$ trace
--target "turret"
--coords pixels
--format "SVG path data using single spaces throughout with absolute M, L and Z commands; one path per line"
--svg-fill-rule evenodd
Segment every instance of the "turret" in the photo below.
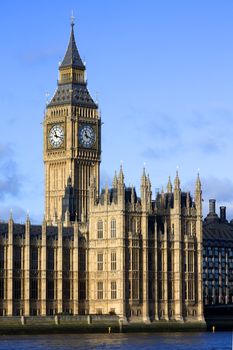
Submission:
M 124 178 L 123 167 L 121 163 L 119 174 L 118 177 L 118 184 L 122 186 L 124 186 Z
M 181 208 L 181 198 L 180 181 L 178 171 L 177 169 L 176 174 L 176 176 L 174 182 L 174 208 L 178 209 L 179 212 Z
M 104 201 L 106 205 L 107 203 L 107 206 L 110 202 L 110 195 L 108 185 L 106 182 L 104 197 Z
M 120 204 L 120 202 L 123 206 L 125 202 L 125 191 L 124 176 L 122 164 L 121 164 L 119 173 L 117 181 L 117 186 L 118 200 L 118 204 Z
M 10 215 L 8 223 L 8 233 L 9 231 L 13 232 L 13 223 L 14 225 L 13 217 L 12 208 L 10 211 Z
M 201 183 L 199 174 L 198 172 L 196 181 L 195 196 L 195 203 L 198 215 L 202 215 L 202 194 Z
M 149 174 L 147 177 L 146 175 L 145 168 L 143 168 L 143 171 L 141 179 L 141 187 L 140 185 L 141 193 L 141 202 L 143 210 L 150 210 L 151 204 L 151 183 L 149 178 Z
M 151 183 L 150 178 L 148 173 L 147 178 L 147 182 L 148 198 L 148 202 L 149 208 L 151 207 L 152 199 Z
M 180 181 L 179 177 L 178 170 L 176 172 L 176 176 L 174 182 L 174 190 L 180 190 Z
M 117 172 L 115 170 L 114 178 L 113 179 L 112 186 L 115 190 L 117 188 L 118 182 L 117 176 Z
M 30 245 L 30 225 L 31 225 L 29 216 L 29 212 L 27 212 L 25 226 L 25 233 L 26 241 L 26 245 Z
M 169 175 L 167 187 L 167 193 L 172 193 L 172 185 L 171 180 Z

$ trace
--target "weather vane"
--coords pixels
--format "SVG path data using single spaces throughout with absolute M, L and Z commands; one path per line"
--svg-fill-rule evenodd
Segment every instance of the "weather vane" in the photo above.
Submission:
M 75 22 L 75 19 L 74 14 L 72 9 L 71 14 L 71 19 L 70 17 L 71 25 L 72 26 L 74 26 Z

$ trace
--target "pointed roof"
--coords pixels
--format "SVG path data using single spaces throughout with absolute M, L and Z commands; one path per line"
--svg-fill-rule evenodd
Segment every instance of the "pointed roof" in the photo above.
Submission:
M 124 178 L 123 167 L 121 163 L 120 168 L 120 169 L 118 177 L 118 184 L 121 183 L 119 184 L 124 184 Z
M 167 189 L 167 193 L 172 193 L 172 185 L 170 175 L 168 179 Z
M 76 45 L 73 27 L 74 27 L 74 23 L 71 23 L 71 32 L 68 47 L 64 58 L 60 66 L 60 68 L 70 67 L 71 66 L 75 68 L 83 69 L 84 71 L 85 67 L 85 66 L 82 61 L 80 56 Z
M 58 86 L 52 98 L 48 104 L 47 103 L 47 108 L 66 104 L 71 104 L 75 106 L 78 106 L 86 108 L 92 108 L 97 109 L 98 105 L 95 103 L 90 94 L 87 87 L 87 81 L 81 82 L 77 82 L 73 81 L 67 82 L 58 81 Z M 74 34 L 73 25 L 74 27 L 73 21 L 71 24 L 71 31 L 69 43 L 65 56 L 59 68 L 60 69 L 68 67 L 78 68 L 84 71 L 85 67 L 80 57 L 76 44 Z
M 115 170 L 114 178 L 113 179 L 112 186 L 113 188 L 117 188 L 118 179 L 117 178 L 117 173 Z
M 196 182 L 196 191 L 199 191 L 200 193 L 201 189 L 201 182 L 199 173 L 198 171 Z
M 180 181 L 179 177 L 178 170 L 176 172 L 176 176 L 174 182 L 174 187 L 175 189 L 179 189 L 180 187 Z

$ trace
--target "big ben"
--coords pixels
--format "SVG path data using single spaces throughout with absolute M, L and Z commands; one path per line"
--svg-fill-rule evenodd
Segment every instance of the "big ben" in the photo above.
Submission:
M 59 78 L 56 91 L 47 106 L 44 122 L 44 154 L 45 176 L 45 216 L 47 221 L 53 223 L 68 216 L 70 221 L 78 220 L 86 221 L 88 216 L 88 206 L 90 178 L 95 178 L 97 190 L 99 190 L 99 171 L 101 152 L 101 122 L 97 105 L 93 100 L 88 90 L 85 75 L 85 66 L 80 56 L 76 45 L 74 33 L 74 24 L 72 20 L 70 37 L 68 47 L 63 60 L 59 67 Z

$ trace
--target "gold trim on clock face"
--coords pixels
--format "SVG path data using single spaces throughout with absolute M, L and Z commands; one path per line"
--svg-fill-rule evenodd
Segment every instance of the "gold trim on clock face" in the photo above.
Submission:
M 91 148 L 94 144 L 96 139 L 96 135 L 94 130 L 91 125 L 86 124 L 82 124 L 79 129 L 79 144 L 85 148 Z
M 60 148 L 64 141 L 64 131 L 63 127 L 59 124 L 54 124 L 56 125 L 53 125 L 49 132 L 49 139 L 50 145 L 54 148 Z

